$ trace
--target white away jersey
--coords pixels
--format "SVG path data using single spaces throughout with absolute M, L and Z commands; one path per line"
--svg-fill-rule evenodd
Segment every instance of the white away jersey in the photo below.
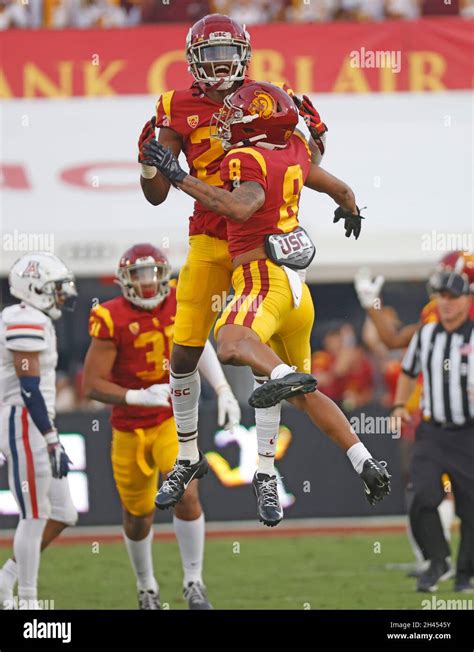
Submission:
M 21 303 L 5 308 L 2 312 L 0 318 L 0 403 L 4 405 L 15 405 L 24 406 L 21 391 L 20 383 L 15 371 L 12 351 L 39 352 L 40 368 L 40 389 L 44 398 L 50 419 L 54 419 L 55 413 L 55 391 L 56 369 L 58 356 L 55 330 L 51 319 L 41 311 L 26 304 Z

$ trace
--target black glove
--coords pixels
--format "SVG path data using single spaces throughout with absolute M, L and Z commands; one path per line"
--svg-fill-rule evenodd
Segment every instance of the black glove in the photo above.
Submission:
M 340 219 L 344 219 L 344 223 L 345 233 L 346 237 L 350 237 L 352 233 L 357 241 L 361 231 L 361 220 L 365 218 L 360 214 L 360 210 L 356 206 L 358 213 L 354 214 L 344 210 L 342 207 L 338 207 L 335 212 L 334 216 L 333 223 L 337 223 Z
M 360 476 L 364 483 L 366 497 L 369 503 L 373 505 L 383 500 L 386 496 L 390 494 L 391 488 L 390 480 L 391 476 L 386 469 L 386 462 L 380 462 L 372 458 L 365 460 Z
M 177 182 L 183 181 L 187 174 L 180 166 L 177 158 L 170 149 L 166 148 L 154 138 L 144 144 L 142 148 L 144 157 L 141 163 L 147 165 L 156 167 L 161 174 L 170 181 L 170 183 L 176 187 Z
M 67 476 L 71 462 L 63 446 L 59 442 L 57 443 L 48 445 L 48 451 L 53 478 L 59 479 L 66 476 Z

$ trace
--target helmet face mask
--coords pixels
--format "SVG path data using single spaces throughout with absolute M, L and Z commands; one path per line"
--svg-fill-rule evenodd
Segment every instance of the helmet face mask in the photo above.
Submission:
M 57 256 L 44 252 L 35 252 L 22 256 L 11 268 L 9 276 L 10 293 L 25 303 L 44 312 L 52 319 L 56 320 L 60 318 L 63 310 L 73 310 L 77 293 L 73 274 Z
M 171 267 L 164 255 L 157 249 L 151 245 L 136 245 L 123 254 L 117 274 L 117 281 L 121 287 L 125 299 L 142 309 L 151 310 L 158 306 L 170 294 L 169 281 L 171 274 Z
M 224 15 L 214 14 L 202 19 L 190 28 L 186 41 L 186 59 L 188 63 L 188 68 L 196 82 L 212 87 L 218 90 L 228 90 L 236 83 L 244 80 L 248 64 L 251 57 L 250 37 L 244 26 L 240 26 L 237 22 Z

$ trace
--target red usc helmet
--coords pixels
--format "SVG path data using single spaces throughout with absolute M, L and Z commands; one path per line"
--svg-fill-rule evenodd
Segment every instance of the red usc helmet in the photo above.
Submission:
M 229 88 L 235 83 L 244 79 L 247 67 L 251 57 L 250 37 L 244 26 L 227 16 L 219 14 L 210 14 L 195 23 L 190 29 L 187 35 L 185 52 L 189 70 L 197 82 L 212 86 L 219 90 L 225 90 Z
M 137 244 L 125 251 L 120 260 L 117 272 L 117 281 L 121 287 L 124 296 L 127 300 L 141 308 L 151 310 L 161 303 L 169 293 L 169 281 L 171 273 L 171 267 L 165 255 L 157 248 L 150 244 Z
M 470 284 L 474 284 L 474 253 L 465 251 L 454 251 L 445 255 L 438 263 L 438 270 L 452 271 L 461 274 L 465 274 L 468 278 Z
M 253 82 L 240 87 L 233 93 L 224 98 L 224 107 L 211 118 L 211 134 L 214 126 L 217 132 L 212 136 L 222 141 L 224 149 L 235 147 L 254 145 L 267 149 L 278 149 L 286 146 L 298 123 L 298 111 L 292 98 L 282 89 L 272 84 L 265 82 Z

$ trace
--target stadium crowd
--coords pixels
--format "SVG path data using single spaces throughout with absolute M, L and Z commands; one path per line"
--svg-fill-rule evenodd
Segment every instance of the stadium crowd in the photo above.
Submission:
M 29 0 L 0 0 L 0 29 L 19 28 L 97 28 L 128 27 L 140 24 L 170 22 L 193 22 L 212 12 L 224 13 L 247 25 L 263 24 L 276 21 L 291 22 L 324 22 L 336 20 L 351 21 L 375 21 L 387 19 L 413 19 L 424 16 L 443 15 L 460 15 L 466 17 L 474 17 L 474 0 L 386 0 Z

